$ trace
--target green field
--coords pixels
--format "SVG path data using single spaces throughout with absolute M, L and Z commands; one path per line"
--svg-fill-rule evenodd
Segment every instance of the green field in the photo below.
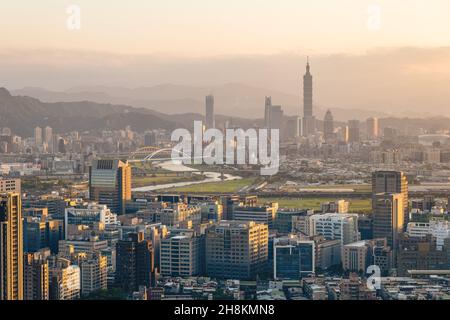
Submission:
M 343 184 L 341 185 L 337 184 L 335 185 L 326 185 L 310 186 L 300 187 L 303 189 L 354 189 L 356 193 L 357 192 L 371 192 L 372 190 L 372 186 L 368 184 Z
M 238 191 L 242 188 L 249 185 L 253 184 L 256 180 L 255 178 L 245 178 L 243 179 L 235 180 L 220 182 L 214 182 L 198 184 L 187 186 L 174 188 L 163 190 L 169 192 L 194 193 L 234 193 Z
M 305 209 L 307 208 L 316 210 L 320 210 L 320 205 L 324 202 L 335 201 L 338 199 L 330 198 L 268 198 L 264 198 L 260 197 L 259 200 L 260 203 L 271 202 L 278 202 L 280 208 L 301 208 Z M 358 213 L 369 212 L 371 209 L 371 199 L 347 199 L 350 203 L 349 208 L 349 212 L 354 213 Z
M 159 173 L 157 174 L 150 175 L 139 177 L 133 177 L 132 182 L 133 188 L 153 185 L 162 184 L 166 184 L 187 181 L 192 181 L 201 180 L 205 178 L 203 175 L 197 174 L 190 176 L 185 176 L 181 174 L 171 173 Z

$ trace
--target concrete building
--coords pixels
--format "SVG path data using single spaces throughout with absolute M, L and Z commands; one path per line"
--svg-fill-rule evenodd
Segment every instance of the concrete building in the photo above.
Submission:
M 437 250 L 436 245 L 436 239 L 431 235 L 427 235 L 424 237 L 412 237 L 407 234 L 403 234 L 400 238 L 397 256 L 397 267 L 399 276 L 404 276 L 408 275 L 408 270 L 443 270 L 448 268 L 448 262 L 447 251 L 444 246 L 444 250 Z
M 366 120 L 366 124 L 367 138 L 369 140 L 377 140 L 379 136 L 379 125 L 378 118 L 371 117 Z
M 328 240 L 340 240 L 343 245 L 355 242 L 359 240 L 360 238 L 358 230 L 358 214 L 346 214 L 328 213 L 326 214 L 318 214 L 310 216 L 311 224 L 312 235 L 320 235 L 324 236 Z
M 274 279 L 278 280 L 283 279 L 299 279 L 305 276 L 308 276 L 315 273 L 315 245 L 314 241 L 308 240 L 303 240 L 294 235 L 290 235 L 290 236 L 274 239 L 273 259 L 274 263 Z
M 33 253 L 26 253 L 24 257 L 24 300 L 49 300 L 49 268 L 47 260 L 51 253 L 49 249 L 44 249 Z
M 160 259 L 160 272 L 162 276 L 185 277 L 201 275 L 203 271 L 204 263 L 204 239 L 201 237 L 196 235 L 194 231 L 186 231 L 170 236 L 161 240 Z
M 398 240 L 400 235 L 404 229 L 403 222 L 404 224 L 404 214 L 403 195 L 401 194 L 382 193 L 375 195 L 373 206 L 373 236 L 376 238 L 386 238 L 388 246 L 390 246 L 395 251 L 398 247 Z
M 49 259 L 49 276 L 50 280 L 49 291 L 50 300 L 76 300 L 80 298 L 81 290 L 81 274 L 79 266 L 71 264 L 70 260 L 52 255 Z
M 255 278 L 257 274 L 263 270 L 268 258 L 268 225 L 253 222 L 235 221 L 222 221 L 206 230 L 206 273 L 208 276 L 228 279 L 248 279 Z
M 113 213 L 106 205 L 102 205 L 94 203 L 90 203 L 86 206 L 78 207 L 70 207 L 65 209 L 65 220 L 64 218 L 65 226 L 65 236 L 67 239 L 70 235 L 70 226 L 88 226 L 89 228 L 93 228 L 95 224 L 101 223 L 104 226 L 112 225 L 116 225 L 118 221 L 117 218 L 117 214 Z
M 196 205 L 190 205 L 183 203 L 174 203 L 167 207 L 162 209 L 160 213 L 160 220 L 161 224 L 171 227 L 174 226 L 179 226 L 182 222 L 192 221 L 193 225 L 201 223 L 202 214 L 201 213 L 201 207 Z
M 278 203 L 273 203 L 269 205 L 255 206 L 246 207 L 248 206 L 238 206 L 234 208 L 233 220 L 240 221 L 253 221 L 258 223 L 262 223 L 268 225 L 269 229 L 273 228 L 274 221 L 276 217 L 276 213 L 278 209 Z
M 12 178 L 1 178 L 0 176 L 0 193 L 5 193 L 12 192 L 16 193 L 21 194 L 21 181 L 20 179 Z
M 322 213 L 348 213 L 349 207 L 349 202 L 345 200 L 341 199 L 336 201 L 322 203 L 321 205 L 321 209 Z
M 402 194 L 403 198 L 404 217 L 404 221 L 403 225 L 405 229 L 409 220 L 409 211 L 408 188 L 408 183 L 406 175 L 402 172 L 398 171 L 376 171 L 372 173 L 372 198 L 373 210 L 375 210 L 374 206 L 376 202 L 374 197 L 378 194 L 383 193 Z
M 117 243 L 116 254 L 116 273 L 115 284 L 128 292 L 137 291 L 140 285 L 150 287 L 155 280 L 154 277 L 154 255 L 152 245 L 149 240 L 145 240 L 143 231 L 138 233 L 130 233 L 125 240 L 121 240 Z
M 447 221 L 432 220 L 429 222 L 412 222 L 408 223 L 407 232 L 411 237 L 420 237 L 422 238 L 429 234 L 436 238 L 436 246 L 437 250 L 441 250 L 444 245 L 445 238 L 450 238 L 450 223 Z
M 89 169 L 89 195 L 91 200 L 101 204 L 107 205 L 113 213 L 120 214 L 125 214 L 125 205 L 127 200 L 131 200 L 131 168 L 128 162 L 124 162 L 119 160 L 109 160 L 94 160 L 91 167 Z
M 81 260 L 80 264 L 81 278 L 81 296 L 87 296 L 91 293 L 98 290 L 107 290 L 107 282 L 108 264 L 107 257 L 98 252 L 87 254 L 85 258 Z

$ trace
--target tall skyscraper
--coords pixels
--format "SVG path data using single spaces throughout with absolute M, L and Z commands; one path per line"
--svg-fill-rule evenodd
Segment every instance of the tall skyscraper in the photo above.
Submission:
M 349 128 L 348 134 L 348 138 L 350 143 L 355 143 L 360 142 L 361 139 L 360 134 L 360 121 L 358 120 L 350 120 L 348 123 L 348 130 Z
M 42 128 L 38 126 L 35 129 L 35 136 L 34 134 L 35 140 L 35 145 L 37 146 L 41 146 L 43 141 L 42 130 Z
M 267 97 L 266 95 L 265 100 L 265 114 L 264 118 L 265 122 L 265 126 L 266 128 L 270 128 L 271 120 L 271 112 L 272 104 L 271 97 Z
M 373 211 L 372 215 L 373 219 L 373 234 L 374 238 L 386 238 L 388 246 L 389 246 L 396 252 L 400 235 L 403 231 L 404 227 L 404 218 L 403 195 L 400 193 L 380 193 L 375 195 L 373 201 Z
M 375 140 L 378 138 L 379 134 L 379 128 L 378 119 L 373 117 L 366 119 L 366 123 L 367 137 L 369 140 Z
M 228 221 L 221 221 L 221 222 L 208 228 L 206 235 L 206 273 L 208 276 L 227 279 L 248 279 L 255 278 L 259 272 L 263 270 L 268 259 L 268 226 L 264 224 L 258 224 L 254 222 Z
M 215 128 L 215 123 L 214 104 L 214 96 L 212 95 L 208 95 L 205 99 L 205 109 L 206 127 L 207 129 L 214 128 Z
M 117 243 L 116 254 L 116 275 L 115 282 L 118 286 L 127 291 L 137 291 L 140 285 L 141 286 L 151 287 L 154 280 L 154 254 L 151 241 L 145 240 L 143 231 L 138 233 L 130 233 L 125 240 L 121 240 Z
M 400 193 L 403 197 L 404 219 L 403 225 L 405 229 L 409 220 L 409 211 L 408 188 L 408 183 L 406 175 L 402 172 L 394 171 L 377 171 L 372 173 L 372 194 L 374 199 L 377 194 L 382 193 L 391 193 L 395 194 Z M 375 209 L 375 207 L 372 208 Z
M 272 102 L 271 97 L 266 97 L 265 100 L 265 114 L 264 118 L 265 122 L 265 127 L 269 129 L 277 129 L 281 130 L 284 129 L 283 126 L 283 117 L 284 113 L 281 106 L 279 105 L 272 105 Z
M 4 193 L 0 195 L 0 285 L 0 300 L 23 300 L 23 236 L 21 196 L 17 193 Z
M 53 152 L 53 144 L 54 146 L 53 139 L 53 131 L 51 127 L 47 126 L 44 130 L 44 140 L 47 147 L 47 151 L 51 153 Z
M 92 166 L 90 167 L 89 182 L 89 195 L 91 200 L 101 204 L 107 205 L 113 213 L 120 214 L 125 214 L 125 202 L 131 199 L 131 168 L 127 162 L 112 160 L 94 160 Z
M 334 131 L 334 121 L 333 116 L 330 110 L 328 110 L 325 115 L 324 120 L 324 138 L 326 142 L 330 142 L 330 141 L 334 140 L 335 136 Z
M 316 127 L 315 118 L 313 114 L 313 78 L 310 72 L 310 68 L 309 59 L 308 59 L 306 67 L 306 72 L 303 77 L 303 126 L 302 124 L 303 130 L 303 136 L 307 136 L 315 133 Z

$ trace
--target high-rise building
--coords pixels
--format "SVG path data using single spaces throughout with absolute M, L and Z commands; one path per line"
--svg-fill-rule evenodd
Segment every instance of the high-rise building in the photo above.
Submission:
M 0 196 L 0 280 L 0 300 L 23 300 L 23 234 L 22 213 L 21 196 L 17 193 L 2 193 Z
M 145 240 L 143 231 L 138 233 L 130 233 L 125 240 L 121 240 L 117 243 L 116 252 L 116 276 L 115 281 L 116 285 L 129 292 L 137 291 L 140 285 L 141 286 L 151 287 L 154 280 L 154 255 L 151 241 Z
M 437 270 L 448 269 L 447 250 L 444 245 L 444 250 L 438 250 L 436 247 L 436 240 L 433 236 L 429 234 L 424 237 L 412 237 L 407 234 L 402 234 L 399 241 L 399 247 L 397 256 L 398 272 L 398 276 L 408 276 L 408 270 Z
M 389 246 L 395 251 L 398 247 L 398 242 L 400 235 L 404 229 L 404 219 L 403 198 L 403 194 L 380 193 L 375 195 L 373 202 L 373 211 L 372 215 L 373 219 L 373 234 L 374 238 L 386 238 L 388 246 Z
M 71 264 L 70 260 L 56 256 L 51 256 L 49 259 L 49 275 L 50 281 L 49 292 L 50 300 L 75 300 L 80 298 L 81 288 L 81 274 L 79 266 Z
M 253 222 L 229 221 L 221 221 L 220 223 L 211 226 L 206 232 L 206 274 L 212 277 L 230 279 L 248 279 L 255 278 L 260 271 L 264 270 L 268 257 L 268 226 L 266 225 Z
M 119 160 L 111 160 L 94 160 L 89 173 L 89 193 L 90 199 L 97 202 L 97 203 L 107 205 L 113 213 L 120 214 L 125 214 L 126 200 L 131 200 L 131 168 L 128 162 L 124 162 Z
M 196 235 L 194 231 L 189 231 L 178 233 L 161 240 L 160 261 L 160 267 L 161 275 L 165 276 L 182 277 L 196 276 L 202 274 L 204 263 L 204 242 L 202 237 Z
M 276 129 L 280 130 L 284 129 L 283 126 L 283 115 L 284 113 L 281 106 L 279 105 L 272 105 L 271 97 L 266 97 L 265 102 L 265 127 L 269 129 Z
M 265 99 L 265 117 L 264 115 L 265 126 L 266 128 L 270 128 L 271 118 L 271 114 L 272 104 L 271 97 L 266 96 Z
M 4 178 L 0 177 L 0 193 L 5 193 L 12 192 L 20 194 L 21 192 L 21 180 L 16 178 Z
M 348 141 L 351 143 L 355 143 L 360 142 L 361 139 L 360 134 L 360 121 L 358 120 L 349 120 L 348 123 Z
M 98 290 L 107 290 L 107 269 L 108 265 L 107 261 L 107 257 L 98 252 L 94 252 L 89 254 L 80 262 L 81 280 L 81 296 L 87 296 L 91 293 Z
M 207 95 L 205 99 L 205 118 L 206 122 L 205 124 L 207 129 L 214 128 L 215 128 L 215 122 L 214 103 L 214 96 L 212 95 Z
M 24 257 L 24 300 L 49 300 L 49 273 L 48 262 L 47 260 L 50 255 L 50 249 L 40 249 L 42 250 L 32 253 L 26 253 Z
M 93 228 L 96 223 L 102 223 L 104 226 L 117 224 L 117 214 L 111 212 L 107 205 L 101 205 L 94 203 L 90 203 L 86 206 L 80 207 L 70 207 L 65 209 L 65 216 L 64 220 L 65 224 L 64 228 L 65 230 L 65 237 L 67 238 L 70 236 L 71 226 L 77 226 L 81 225 L 86 226 Z
M 278 203 L 273 203 L 269 205 L 255 206 L 238 206 L 234 208 L 233 220 L 240 221 L 253 221 L 259 223 L 263 223 L 267 225 L 271 230 L 276 217 L 276 213 L 278 209 Z
M 360 241 L 360 236 L 358 230 L 358 214 L 347 214 L 329 213 L 324 214 L 318 214 L 310 216 L 310 222 L 313 235 L 320 235 L 324 236 L 328 240 L 340 240 L 343 245 L 350 243 Z
M 35 143 L 36 146 L 41 146 L 43 142 L 43 135 L 42 128 L 38 126 L 35 129 L 34 133 Z
M 366 122 L 367 138 L 370 140 L 374 140 L 378 139 L 379 135 L 379 129 L 378 118 L 371 117 L 366 120 Z
M 290 235 L 290 236 L 274 239 L 274 279 L 289 279 L 296 280 L 315 273 L 315 242 L 310 240 L 302 240 L 294 235 Z
M 368 241 L 363 240 L 345 245 L 343 247 L 342 266 L 344 271 L 361 272 L 365 272 L 367 268 L 372 262 L 372 256 L 371 247 Z
M 391 193 L 395 194 L 400 193 L 403 195 L 404 221 L 403 225 L 405 229 L 409 220 L 409 211 L 408 188 L 408 183 L 406 175 L 402 172 L 396 171 L 376 171 L 372 173 L 372 192 L 373 198 L 380 193 Z
M 324 136 L 325 142 L 329 142 L 334 140 L 335 139 L 334 126 L 334 121 L 333 116 L 330 110 L 328 110 L 325 115 L 324 118 Z
M 306 67 L 306 72 L 303 77 L 303 122 L 302 126 L 303 130 L 303 136 L 307 136 L 315 133 L 316 127 L 316 123 L 315 118 L 313 114 L 313 78 L 310 72 L 310 68 L 309 59 L 308 59 Z
M 53 131 L 51 127 L 47 126 L 44 130 L 44 140 L 47 147 L 47 151 L 51 153 L 53 152 L 53 147 L 54 143 L 53 136 Z

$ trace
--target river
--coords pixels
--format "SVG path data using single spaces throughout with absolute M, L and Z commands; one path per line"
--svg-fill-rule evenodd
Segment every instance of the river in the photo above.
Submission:
M 212 182 L 218 182 L 222 181 L 221 177 L 221 173 L 215 172 L 203 172 L 203 175 L 207 177 L 203 180 L 193 181 L 189 181 L 173 183 L 154 185 L 135 188 L 132 189 L 133 192 L 142 192 L 179 187 L 205 183 Z M 185 166 L 181 162 L 177 162 L 171 160 L 156 164 L 163 169 L 170 171 L 177 172 L 191 172 L 194 174 L 202 174 L 199 170 Z M 238 180 L 243 178 L 241 177 L 228 174 L 224 174 L 224 181 Z

